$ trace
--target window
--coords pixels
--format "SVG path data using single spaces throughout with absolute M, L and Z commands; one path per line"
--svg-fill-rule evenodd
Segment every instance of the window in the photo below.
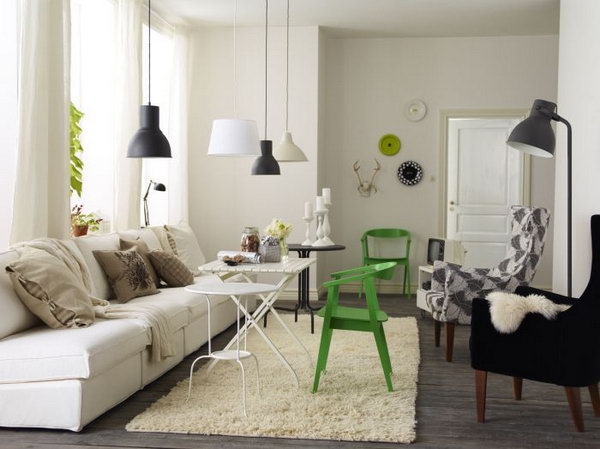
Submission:
M 84 163 L 83 176 L 83 186 L 81 198 L 74 194 L 71 200 L 72 204 L 83 204 L 85 212 L 94 212 L 105 220 L 102 230 L 108 232 L 113 218 L 115 153 L 114 118 L 116 109 L 119 105 L 119 100 L 116 96 L 116 81 L 114 74 L 118 69 L 115 56 L 116 37 L 115 6 L 111 0 L 71 0 L 72 27 L 71 62 L 71 94 L 74 105 L 85 114 L 80 123 L 82 129 L 81 142 L 84 149 L 81 157 Z M 152 16 L 152 49 L 151 97 L 152 104 L 160 106 L 161 130 L 169 138 L 169 113 L 173 52 L 173 41 L 171 27 L 158 17 Z M 154 160 L 144 159 L 142 163 L 142 196 L 150 179 L 165 184 L 169 190 L 169 172 L 170 160 Z M 168 223 L 168 193 L 151 191 L 148 200 L 152 225 Z M 144 103 L 148 98 L 148 29 L 146 24 L 142 28 L 143 38 L 142 84 Z M 143 223 L 143 212 L 141 208 L 141 223 Z

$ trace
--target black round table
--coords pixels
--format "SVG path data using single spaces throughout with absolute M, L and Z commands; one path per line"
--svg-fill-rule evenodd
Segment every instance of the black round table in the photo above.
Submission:
M 298 277 L 298 301 L 295 307 L 291 309 L 276 307 L 279 309 L 289 311 L 293 311 L 295 315 L 295 322 L 298 318 L 298 310 L 305 310 L 309 312 L 311 316 L 311 333 L 314 333 L 314 311 L 319 309 L 311 306 L 310 304 L 309 289 L 310 269 L 308 267 L 300 273 Z M 309 258 L 312 251 L 313 252 L 324 252 L 345 250 L 343 249 L 347 248 L 343 245 L 319 246 L 308 246 L 297 244 L 288 244 L 288 250 L 297 252 L 300 258 Z

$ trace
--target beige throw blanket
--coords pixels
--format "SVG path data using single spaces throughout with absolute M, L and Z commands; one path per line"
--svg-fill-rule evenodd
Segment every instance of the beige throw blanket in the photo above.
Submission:
M 555 303 L 541 295 L 536 295 L 532 294 L 527 297 L 512 293 L 502 292 L 493 292 L 487 295 L 487 299 L 490 303 L 490 313 L 492 323 L 498 332 L 506 334 L 515 332 L 519 327 L 526 315 L 530 313 L 537 313 L 542 314 L 547 320 L 554 320 L 560 312 L 567 310 L 570 306 Z
M 61 260 L 70 271 L 75 274 L 87 291 L 94 307 L 95 317 L 109 319 L 129 318 L 142 320 L 151 333 L 151 358 L 155 363 L 175 354 L 169 319 L 161 309 L 152 304 L 112 304 L 108 301 L 91 296 L 92 283 L 89 271 L 83 259 L 69 250 L 67 245 L 61 240 L 48 238 L 42 238 L 14 245 L 13 249 L 18 252 L 23 247 L 31 247 L 42 250 Z

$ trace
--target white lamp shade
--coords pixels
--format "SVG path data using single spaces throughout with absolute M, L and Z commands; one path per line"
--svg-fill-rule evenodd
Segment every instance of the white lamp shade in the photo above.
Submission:
M 276 149 L 274 151 L 273 155 L 278 162 L 299 162 L 308 160 L 306 156 L 302 150 L 294 143 L 291 134 L 292 133 L 285 131 L 280 142 Z
M 257 156 L 261 155 L 257 126 L 256 122 L 252 120 L 238 119 L 218 119 L 213 121 L 211 136 L 208 151 L 208 155 L 213 156 Z

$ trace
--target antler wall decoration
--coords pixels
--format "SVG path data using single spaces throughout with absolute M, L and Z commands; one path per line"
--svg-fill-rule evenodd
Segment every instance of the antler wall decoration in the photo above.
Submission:
M 358 160 L 353 164 L 353 168 L 358 178 L 359 184 L 357 189 L 361 196 L 366 197 L 370 197 L 372 192 L 377 193 L 378 190 L 374 184 L 374 180 L 376 175 L 381 168 L 381 166 L 378 160 L 374 159 L 375 163 L 375 167 L 373 170 L 370 180 L 364 182 L 360 174 L 360 165 Z

